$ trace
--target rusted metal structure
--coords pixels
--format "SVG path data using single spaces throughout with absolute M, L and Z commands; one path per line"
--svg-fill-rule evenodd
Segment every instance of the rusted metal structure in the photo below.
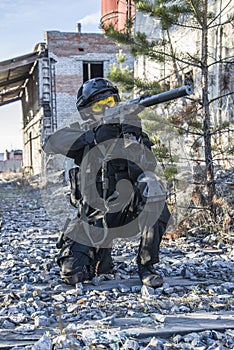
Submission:
M 126 24 L 130 21 L 128 20 L 133 20 L 135 16 L 135 8 L 134 1 L 132 0 L 102 0 L 101 5 L 101 24 L 105 26 L 112 25 L 113 25 L 114 29 L 118 30 L 119 31 L 125 31 L 126 29 Z

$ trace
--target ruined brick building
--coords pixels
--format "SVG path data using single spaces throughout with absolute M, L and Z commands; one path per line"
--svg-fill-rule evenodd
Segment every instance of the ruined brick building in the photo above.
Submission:
M 25 173 L 32 174 L 37 174 L 41 172 L 42 156 L 42 145 L 46 137 L 64 124 L 69 124 L 79 117 L 78 113 L 75 106 L 77 90 L 82 83 L 88 79 L 98 76 L 106 77 L 111 64 L 117 61 L 116 55 L 121 48 L 123 53 L 127 54 L 127 63 L 131 68 L 133 65 L 133 60 L 129 53 L 128 48 L 119 46 L 102 34 L 94 33 L 81 33 L 81 28 L 79 23 L 76 32 L 67 32 L 51 31 L 45 32 L 45 42 L 37 44 L 33 52 L 19 57 L 16 57 L 0 63 L 0 106 L 19 100 L 22 102 L 23 127 L 23 168 Z

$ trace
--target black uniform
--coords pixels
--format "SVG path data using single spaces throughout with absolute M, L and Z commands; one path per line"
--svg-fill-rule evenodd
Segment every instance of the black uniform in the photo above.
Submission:
M 70 222 L 64 236 L 65 243 L 60 252 L 58 261 L 62 271 L 61 275 L 65 281 L 72 284 L 78 282 L 74 276 L 78 271 L 77 265 L 84 263 L 86 267 L 82 273 L 84 278 L 90 278 L 96 273 L 101 273 L 109 271 L 112 265 L 111 254 L 111 246 L 113 238 L 122 237 L 129 237 L 141 232 L 141 239 L 137 259 L 139 264 L 156 264 L 159 260 L 159 246 L 169 220 L 170 214 L 164 200 L 160 204 L 159 214 L 154 213 L 150 208 L 157 208 L 150 204 L 145 211 L 146 199 L 143 194 L 147 185 L 144 179 L 142 183 L 138 180 L 145 171 L 154 172 L 156 162 L 151 149 L 152 144 L 147 135 L 142 131 L 140 119 L 134 116 L 134 124 L 131 117 L 130 123 L 127 118 L 124 123 L 103 124 L 84 132 L 77 123 L 57 131 L 49 137 L 44 147 L 45 153 L 56 154 L 62 154 L 73 159 L 77 167 L 70 171 L 72 188 L 71 202 L 78 208 L 78 215 Z M 129 187 L 125 182 L 123 186 L 117 187 L 121 180 L 129 181 Z M 80 261 L 79 254 L 84 255 L 84 262 Z M 97 272 L 97 263 L 99 267 Z

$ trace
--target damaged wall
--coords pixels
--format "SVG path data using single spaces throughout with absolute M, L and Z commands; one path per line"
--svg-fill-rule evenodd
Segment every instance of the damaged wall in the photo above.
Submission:
M 37 60 L 26 83 L 21 97 L 23 113 L 23 131 L 24 135 L 23 166 L 25 174 L 36 174 L 40 173 L 47 160 L 42 150 L 42 145 L 46 137 L 62 126 L 67 125 L 75 121 L 79 120 L 79 114 L 76 108 L 76 97 L 78 89 L 86 80 L 97 76 L 101 76 L 106 77 L 111 63 L 117 63 L 116 55 L 120 49 L 126 54 L 127 58 L 126 64 L 133 69 L 133 58 L 129 53 L 129 49 L 124 46 L 117 46 L 114 42 L 107 38 L 103 34 L 89 33 L 67 33 L 56 31 L 49 31 L 45 33 L 45 43 L 38 44 L 34 49 L 40 51 L 44 50 L 45 54 Z
M 61 126 L 79 118 L 76 108 L 76 97 L 78 89 L 87 79 L 97 76 L 106 76 L 109 70 L 110 64 L 117 63 L 116 55 L 121 48 L 127 56 L 126 64 L 131 68 L 133 67 L 133 58 L 130 56 L 128 47 L 118 46 L 111 40 L 107 38 L 102 34 L 94 33 L 70 33 L 55 31 L 50 31 L 45 33 L 45 37 L 48 47 L 49 57 L 57 62 L 54 65 L 55 69 L 56 85 L 55 83 L 56 93 L 57 127 Z

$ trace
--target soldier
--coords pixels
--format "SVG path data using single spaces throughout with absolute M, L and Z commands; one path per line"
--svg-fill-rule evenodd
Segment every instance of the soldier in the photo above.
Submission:
M 104 78 L 94 78 L 85 82 L 78 91 L 76 105 L 83 121 L 90 121 L 89 127 L 86 132 L 78 122 L 59 130 L 50 136 L 44 146 L 44 151 L 49 154 L 62 154 L 74 160 L 76 167 L 70 170 L 71 192 L 71 203 L 78 208 L 77 216 L 71 221 L 66 229 L 60 242 L 60 251 L 57 260 L 61 270 L 61 277 L 67 284 L 75 284 L 86 280 L 90 280 L 97 275 L 110 272 L 113 266 L 111 252 L 113 239 L 120 237 L 130 237 L 140 233 L 141 237 L 137 257 L 137 263 L 139 276 L 143 284 L 156 288 L 163 284 L 162 278 L 154 268 L 154 264 L 159 263 L 159 248 L 162 237 L 165 232 L 170 216 L 165 200 L 165 191 L 154 173 L 156 162 L 151 150 L 152 144 L 147 134 L 142 131 L 141 121 L 131 108 L 127 111 L 117 113 L 106 122 L 104 115 L 108 108 L 116 106 L 120 100 L 118 89 L 108 80 Z

